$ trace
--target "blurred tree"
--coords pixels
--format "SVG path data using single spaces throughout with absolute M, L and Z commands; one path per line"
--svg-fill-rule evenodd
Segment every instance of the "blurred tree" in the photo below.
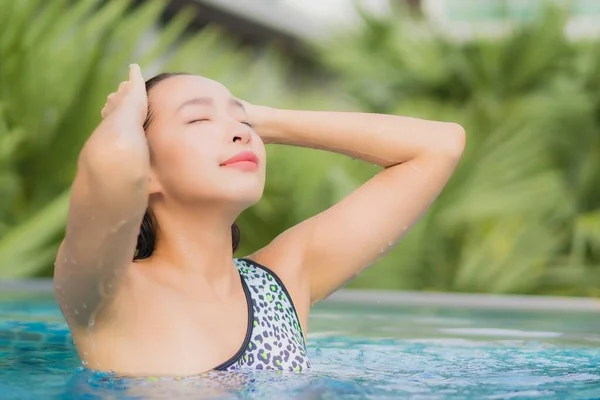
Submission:
M 140 62 L 146 74 L 174 70 L 198 73 L 225 83 L 234 94 L 250 101 L 284 107 L 323 109 L 358 109 L 461 122 L 468 130 L 468 147 L 457 172 L 437 202 L 397 248 L 351 284 L 355 287 L 523 293 L 599 295 L 600 271 L 600 50 L 597 42 L 569 42 L 563 34 L 564 17 L 555 10 L 499 39 L 477 38 L 468 42 L 454 43 L 425 22 L 397 14 L 379 18 L 363 12 L 364 26 L 320 45 L 324 66 L 338 77 L 334 86 L 325 85 L 321 79 L 299 85 L 290 81 L 288 59 L 276 50 L 257 55 L 211 27 L 196 33 L 186 32 L 191 14 L 182 12 L 162 26 L 159 22 L 165 3 L 159 0 L 146 1 L 133 8 L 129 1 L 69 0 L 0 0 L 0 259 L 0 277 L 21 277 L 50 274 L 57 245 L 63 233 L 70 187 L 79 150 L 100 119 L 99 111 L 106 97 L 125 76 L 129 62 Z M 320 211 L 339 199 L 377 172 L 375 167 L 337 155 L 303 149 L 269 146 L 268 183 L 263 200 L 240 217 L 243 239 L 240 255 L 253 251 L 293 224 Z
M 50 275 L 58 244 L 63 234 L 68 204 L 68 191 L 74 175 L 79 150 L 100 120 L 99 112 L 106 98 L 127 75 L 127 64 L 139 62 L 145 75 L 160 71 L 185 71 L 201 74 L 226 84 L 234 94 L 250 101 L 292 107 L 333 108 L 332 97 L 297 88 L 291 90 L 287 81 L 285 60 L 272 50 L 256 55 L 246 48 L 241 48 L 214 27 L 209 27 L 196 34 L 187 34 L 186 29 L 192 17 L 191 10 L 184 10 L 163 26 L 160 22 L 166 2 L 159 0 L 145 1 L 134 7 L 132 1 L 68 0 L 46 1 L 42 0 L 0 1 L 0 145 L 0 277 L 24 277 L 37 274 Z M 304 203 L 295 208 L 293 189 L 296 182 L 303 183 L 307 201 L 318 200 L 315 207 L 324 207 L 332 200 L 320 192 L 321 185 L 312 180 L 328 171 L 322 167 L 328 158 L 315 157 L 306 164 L 306 155 L 299 149 L 269 148 L 273 161 L 268 173 L 272 176 L 264 201 L 240 219 L 244 234 L 244 253 L 262 245 L 307 212 Z
M 551 8 L 530 24 L 518 27 L 501 39 L 476 38 L 466 42 L 453 41 L 422 20 L 400 13 L 382 17 L 362 11 L 365 29 L 338 37 L 321 47 L 324 63 L 338 74 L 341 85 L 368 110 L 460 122 L 469 133 L 467 149 L 458 171 L 431 210 L 395 251 L 354 282 L 354 286 L 513 293 L 546 293 L 600 295 L 600 165 L 599 50 L 597 42 L 569 42 L 564 34 L 565 16 L 558 8 Z

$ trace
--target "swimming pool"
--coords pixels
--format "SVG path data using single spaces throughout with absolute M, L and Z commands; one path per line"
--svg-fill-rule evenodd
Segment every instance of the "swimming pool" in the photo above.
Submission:
M 587 399 L 600 398 L 600 306 L 590 300 L 573 307 L 562 301 L 533 301 L 517 299 L 490 301 L 488 297 L 468 297 L 372 294 L 362 295 L 346 292 L 319 306 L 310 319 L 309 349 L 314 369 L 302 375 L 255 372 L 235 376 L 220 374 L 172 381 L 115 379 L 108 374 L 95 374 L 81 369 L 66 327 L 45 283 L 36 288 L 37 296 L 21 285 L 0 287 L 0 399 L 103 399 L 112 398 L 135 399 L 214 398 L 233 399 L 393 399 L 402 398 L 425 399 L 493 399 L 518 398 Z

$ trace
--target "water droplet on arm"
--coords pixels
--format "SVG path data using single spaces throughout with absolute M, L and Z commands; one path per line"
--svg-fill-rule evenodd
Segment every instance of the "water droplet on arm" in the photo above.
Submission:
M 117 223 L 115 227 L 110 230 L 111 233 L 115 233 L 121 229 L 122 227 L 126 225 L 127 221 L 126 220 L 122 220 Z

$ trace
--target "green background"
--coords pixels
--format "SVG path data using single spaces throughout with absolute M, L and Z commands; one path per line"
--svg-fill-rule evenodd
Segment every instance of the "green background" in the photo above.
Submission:
M 468 146 L 458 170 L 434 206 L 397 248 L 350 284 L 354 287 L 414 290 L 552 294 L 594 296 L 600 295 L 600 49 L 597 39 L 568 41 L 563 32 L 567 16 L 557 9 L 546 9 L 504 37 L 455 42 L 426 21 L 402 11 L 381 18 L 362 12 L 362 23 L 321 43 L 311 43 L 307 66 L 298 65 L 286 49 L 276 46 L 259 50 L 241 44 L 214 25 L 201 30 L 187 29 L 192 17 L 191 9 L 163 22 L 164 1 L 146 1 L 135 7 L 127 1 L 0 0 L 0 278 L 51 276 L 54 256 L 64 230 L 69 190 L 81 146 L 98 123 L 105 98 L 126 75 L 129 62 L 140 62 L 143 71 L 191 71 L 221 81 L 237 96 L 258 103 L 291 108 L 351 110 L 392 113 L 461 123 L 467 130 Z M 263 246 L 286 228 L 332 205 L 378 171 L 372 166 L 337 155 L 302 149 L 272 146 L 269 150 L 268 182 L 263 201 L 240 216 L 243 255 Z

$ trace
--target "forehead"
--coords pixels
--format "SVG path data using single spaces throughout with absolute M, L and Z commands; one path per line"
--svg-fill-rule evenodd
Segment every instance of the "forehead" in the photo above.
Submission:
M 211 97 L 217 102 L 226 101 L 233 97 L 228 89 L 223 85 L 210 79 L 195 75 L 182 75 L 170 77 L 159 83 L 151 89 L 149 96 L 149 100 L 155 110 L 175 110 L 184 102 L 193 98 L 202 97 Z

